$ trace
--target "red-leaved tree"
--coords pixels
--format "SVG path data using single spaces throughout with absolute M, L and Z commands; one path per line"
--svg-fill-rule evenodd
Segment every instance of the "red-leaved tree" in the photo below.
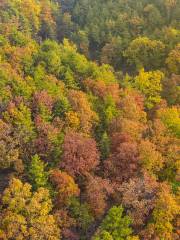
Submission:
M 137 144 L 131 140 L 131 138 L 127 135 L 118 133 L 113 135 L 112 140 L 111 153 L 109 157 L 105 162 L 104 164 L 106 175 L 112 180 L 116 182 L 120 182 L 126 181 L 130 178 L 131 178 L 137 174 L 139 167 L 139 156 L 138 151 Z
M 107 202 L 108 198 L 113 192 L 113 187 L 111 183 L 107 179 L 103 179 L 100 177 L 90 175 L 89 177 L 88 175 L 87 181 L 85 193 L 85 198 L 90 207 L 91 210 L 94 216 L 98 218 L 99 217 L 101 217 L 104 213 L 107 207 Z
M 60 165 L 64 170 L 72 176 L 85 175 L 92 170 L 96 168 L 99 163 L 99 153 L 96 144 L 95 140 L 85 137 L 78 133 L 67 133 L 67 134 L 64 141 L 63 148 L 63 154 L 62 161 Z

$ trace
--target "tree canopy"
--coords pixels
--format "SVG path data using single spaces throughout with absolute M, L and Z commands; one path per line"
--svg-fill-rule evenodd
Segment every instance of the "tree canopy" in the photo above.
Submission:
M 180 0 L 20 0 L 0 0 L 0 240 L 60 240 L 179 240 L 179 230 L 180 118 Z

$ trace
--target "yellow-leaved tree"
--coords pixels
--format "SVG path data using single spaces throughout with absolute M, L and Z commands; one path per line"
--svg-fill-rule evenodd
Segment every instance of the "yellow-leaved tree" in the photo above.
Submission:
M 137 89 L 145 96 L 145 106 L 149 109 L 151 109 L 153 106 L 161 101 L 161 97 L 160 94 L 162 90 L 162 86 L 161 82 L 164 77 L 164 75 L 161 71 L 157 70 L 158 71 L 153 71 L 145 72 L 143 68 L 141 71 L 140 69 L 139 75 L 135 77 L 133 85 Z
M 51 214 L 52 208 L 52 203 L 49 195 L 49 191 L 44 188 L 40 188 L 35 192 L 31 192 L 31 185 L 27 183 L 22 183 L 21 180 L 13 178 L 10 182 L 9 187 L 5 189 L 5 190 L 2 196 L 2 205 L 0 213 L 0 239 L 17 239 L 21 240 L 25 239 L 38 240 L 60 240 L 60 230 L 56 222 L 55 217 Z

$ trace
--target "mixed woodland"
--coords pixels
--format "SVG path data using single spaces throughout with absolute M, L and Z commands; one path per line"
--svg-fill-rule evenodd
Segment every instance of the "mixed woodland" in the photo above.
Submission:
M 180 235 L 180 72 L 180 0 L 0 0 L 0 239 L 7 240 L 178 240 Z

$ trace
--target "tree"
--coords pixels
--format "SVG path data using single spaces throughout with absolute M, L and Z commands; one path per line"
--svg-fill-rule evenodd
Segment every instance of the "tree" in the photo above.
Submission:
M 145 6 L 143 10 L 144 14 L 144 18 L 145 24 L 148 30 L 148 32 L 154 32 L 155 27 L 156 28 L 160 29 L 163 23 L 163 19 L 160 11 L 156 5 L 157 4 L 151 3 L 153 2 L 148 2 L 146 6 Z M 164 38 L 163 39 L 159 39 L 163 42 Z
M 70 104 L 66 96 L 62 96 L 60 99 L 56 100 L 53 108 L 53 112 L 54 116 L 59 117 L 64 117 L 70 110 Z
M 166 63 L 170 72 L 170 73 L 179 74 L 180 74 L 180 69 L 179 71 L 180 67 L 180 44 L 176 44 L 178 45 L 171 51 L 170 52 L 166 60 Z
M 63 209 L 55 209 L 55 214 L 54 214 L 58 222 L 58 225 L 62 227 L 61 228 L 62 238 L 76 240 L 78 240 L 79 235 L 76 229 L 74 229 L 77 225 L 76 223 L 76 219 L 75 219 L 71 216 L 70 215 L 69 209 L 65 208 L 61 208 Z
M 100 218 L 104 213 L 107 207 L 107 202 L 108 198 L 113 192 L 113 188 L 111 184 L 108 180 L 93 176 L 89 175 L 87 180 L 85 194 L 84 193 L 86 201 L 89 204 L 90 208 L 91 211 L 96 218 Z
M 125 90 L 121 92 L 121 97 L 119 101 L 118 106 L 119 116 L 118 116 L 114 119 L 112 121 L 109 128 L 112 136 L 113 133 L 119 132 L 123 134 L 126 134 L 130 136 L 136 141 L 140 139 L 141 139 L 142 135 L 146 128 L 146 121 L 147 121 L 146 117 L 146 113 L 144 110 L 144 99 L 142 95 L 140 93 L 133 89 L 125 89 Z
M 117 190 L 115 192 L 116 196 L 116 200 L 119 204 L 120 201 L 126 209 L 126 210 L 129 216 L 130 215 L 133 220 L 133 226 L 138 229 L 138 228 L 143 226 L 147 221 L 150 217 L 151 213 L 155 206 L 155 203 L 158 191 L 159 190 L 158 185 L 155 178 L 150 176 L 146 173 L 142 173 L 144 174 L 140 177 L 132 178 L 127 182 L 123 182 L 122 185 L 118 186 Z
M 167 12 L 167 19 L 169 23 L 171 21 L 173 12 L 177 4 L 177 0 L 165 0 L 165 2 L 164 2 Z
M 32 34 L 32 35 L 36 35 L 39 29 L 40 21 L 40 19 L 39 18 L 41 9 L 39 3 L 38 3 L 34 0 L 28 0 L 22 1 L 24 2 L 13 0 L 11 1 L 7 0 L 3 5 L 3 10 L 7 11 L 8 17 L 9 18 L 5 18 L 3 22 L 4 22 L 7 24 L 14 18 L 15 18 L 19 25 L 22 32 L 26 32 Z
M 69 39 L 72 33 L 73 31 L 74 33 L 74 24 L 72 20 L 72 17 L 69 12 L 63 12 L 65 13 L 61 14 L 60 18 L 60 22 L 58 28 L 58 37 L 62 40 L 66 38 L 68 38 Z
M 111 180 L 116 181 L 121 183 L 122 182 L 129 179 L 130 178 L 138 173 L 139 165 L 139 156 L 138 151 L 137 144 L 131 140 L 131 138 L 127 135 L 117 133 L 113 135 L 112 140 L 111 153 L 108 159 L 104 162 L 104 166 L 106 174 Z
M 99 229 L 93 238 L 93 240 L 97 240 L 102 238 L 99 237 L 102 236 L 104 237 L 103 240 L 109 239 L 117 240 L 121 240 L 125 239 L 128 240 L 128 237 L 132 234 L 132 230 L 129 225 L 132 223 L 131 218 L 127 216 L 123 216 L 123 210 L 122 206 L 113 206 L 109 211 L 99 228 Z
M 145 106 L 149 109 L 150 109 L 156 104 L 160 102 L 161 98 L 160 94 L 162 90 L 162 79 L 164 78 L 164 74 L 160 71 L 159 70 L 155 71 L 146 72 L 142 69 L 139 73 L 139 75 L 135 77 L 134 81 L 133 86 L 141 92 L 145 97 Z
M 85 57 L 77 52 L 77 49 L 75 45 L 71 42 L 66 39 L 63 40 L 63 45 L 61 45 L 61 54 L 62 62 L 64 67 L 62 70 L 61 77 L 65 83 L 66 86 L 71 89 L 80 89 L 81 83 L 82 85 L 82 80 L 86 78 L 88 76 L 92 74 L 91 71 L 90 65 L 91 67 L 91 65 Z
M 116 69 L 119 66 L 122 61 L 122 43 L 122 38 L 120 37 L 116 37 L 118 38 L 111 38 L 113 39 L 109 42 L 105 44 L 106 45 L 102 48 L 101 57 L 101 62 L 103 63 L 113 65 Z
M 107 82 L 103 79 L 106 77 L 102 76 L 101 78 L 96 81 L 95 81 L 92 79 L 86 79 L 83 83 L 86 89 L 86 91 L 91 92 L 92 92 L 93 95 L 96 96 L 101 99 L 104 100 L 109 97 L 112 97 L 115 103 L 117 103 L 119 100 L 119 95 L 120 91 L 119 86 L 116 82 Z M 103 75 L 107 75 L 106 76 L 108 79 L 108 74 L 104 73 Z
M 124 53 L 124 55 L 127 59 L 128 63 L 135 65 L 137 70 L 144 68 L 147 70 L 154 69 L 159 69 L 163 64 L 164 57 L 165 53 L 165 45 L 160 41 L 156 40 L 152 40 L 147 37 L 138 37 L 132 41 L 127 49 Z
M 163 108 L 157 111 L 157 117 L 160 118 L 165 125 L 173 134 L 179 138 L 180 138 L 180 111 L 178 107 L 174 106 L 173 107 L 167 108 Z
M 1 151 L 0 158 L 0 168 L 3 169 L 10 168 L 12 167 L 19 172 L 22 172 L 24 168 L 22 160 L 20 156 L 20 151 L 18 142 L 16 138 L 13 138 L 13 131 L 12 127 L 4 122 L 5 121 L 0 120 L 0 153 Z
M 109 157 L 110 149 L 110 140 L 108 134 L 107 136 L 107 132 L 104 132 L 102 135 L 100 142 L 101 158 L 103 159 L 107 159 L 108 155 Z
M 54 217 L 51 213 L 52 209 L 52 203 L 50 199 L 48 190 L 43 188 L 39 188 L 36 192 L 32 193 L 31 190 L 31 185 L 27 183 L 24 184 L 18 179 L 13 178 L 10 182 L 9 186 L 4 192 L 2 198 L 2 207 L 0 215 L 0 232 L 2 239 L 29 239 L 33 240 L 42 239 L 51 239 L 58 240 L 60 236 L 60 231 L 57 225 Z
M 48 172 L 45 171 L 45 169 L 46 165 L 43 162 L 39 157 L 37 154 L 32 157 L 30 165 L 28 170 L 29 176 L 29 178 L 34 188 L 34 189 L 38 189 L 39 187 L 43 187 L 47 188 L 48 184 Z
M 26 143 L 30 141 L 34 138 L 35 134 L 34 129 L 34 124 L 32 120 L 31 111 L 23 102 L 18 103 L 10 102 L 9 104 L 6 112 L 4 112 L 4 119 L 14 127 L 17 138 L 19 138 L 21 142 Z
M 174 137 L 170 132 L 163 122 L 158 118 L 155 118 L 149 125 L 149 130 L 151 135 L 151 139 L 154 144 L 155 144 L 158 151 L 164 156 L 166 155 L 168 151 L 168 147 L 173 145 L 177 143 Z
M 72 176 L 78 176 L 85 175 L 96 168 L 99 163 L 99 154 L 96 146 L 96 142 L 92 139 L 90 138 L 84 137 L 80 134 L 76 133 L 67 133 L 64 140 L 62 161 L 60 165 L 64 170 Z
M 157 174 L 163 167 L 164 160 L 160 152 L 158 152 L 155 145 L 148 140 L 142 140 L 139 145 L 138 147 L 139 147 L 140 162 L 145 170 L 149 172 L 149 174 Z
M 167 100 L 168 104 L 172 105 L 177 104 L 175 105 L 180 104 L 180 75 L 178 75 L 172 74 L 170 78 L 165 78 L 163 82 L 163 88 L 162 97 Z
M 74 218 L 76 221 L 76 226 L 82 233 L 83 238 L 87 232 L 88 229 L 90 225 L 94 220 L 93 216 L 92 215 L 88 204 L 86 203 L 81 203 L 79 199 L 75 198 L 72 198 L 69 205 L 70 216 Z
M 121 97 L 119 103 L 119 107 L 122 112 L 121 115 L 125 118 L 130 119 L 128 120 L 138 121 L 142 123 L 146 123 L 146 113 L 144 110 L 144 102 L 145 100 L 142 94 L 138 91 L 127 87 L 127 88 L 122 91 L 121 93 Z
M 47 1 L 40 1 L 41 11 L 40 18 L 41 24 L 39 34 L 42 38 L 43 39 L 53 39 L 56 37 L 57 23 L 56 25 L 55 13 L 59 10 L 59 6 L 55 5 L 53 2 Z
M 18 32 L 14 32 L 12 37 L 15 45 L 17 45 L 16 47 L 10 46 L 4 49 L 4 54 L 8 54 L 12 57 L 9 60 L 9 62 L 15 71 L 17 80 L 21 77 L 16 74 L 19 72 L 24 72 L 25 76 L 26 75 L 30 74 L 33 67 L 34 61 L 35 56 L 36 56 L 38 51 L 38 47 L 34 41 L 32 39 L 28 38 L 26 40 L 26 37 L 21 33 L 21 34 Z M 17 43 L 23 41 L 25 42 L 23 43 L 19 43 L 19 44 Z M 28 83 L 25 85 L 29 85 Z M 22 85 L 24 84 L 22 83 L 21 83 Z M 25 41 L 24 39 L 25 37 Z
M 80 119 L 77 112 L 72 111 L 68 111 L 70 112 L 65 113 L 66 118 L 65 119 L 66 124 L 68 128 L 76 130 L 76 131 L 80 129 Z
M 39 63 L 43 64 L 48 73 L 52 74 L 58 77 L 60 73 L 61 65 L 60 51 L 60 47 L 56 41 L 50 40 L 45 40 L 41 46 L 40 51 L 38 55 L 38 59 Z
M 163 123 L 160 119 L 154 119 L 154 120 L 150 126 L 149 125 L 150 129 L 151 141 L 156 145 L 156 149 L 160 152 L 164 160 L 164 165 L 160 172 L 159 171 L 158 176 L 162 181 L 167 181 L 171 184 L 174 189 L 175 186 L 175 190 L 178 186 L 179 165 L 179 148 L 180 150 L 179 143 L 179 139 L 176 137 L 174 135 Z
M 48 122 L 41 118 L 38 114 L 35 118 L 35 123 L 36 129 L 38 134 L 36 139 L 33 141 L 36 152 L 38 155 L 48 162 L 54 162 L 54 164 L 58 162 L 60 157 L 62 153 L 62 145 L 64 137 L 64 135 L 62 131 L 63 123 L 59 118 L 54 119 L 53 123 L 49 122 Z
M 116 102 L 115 101 L 111 95 L 107 96 L 104 100 L 104 104 L 103 115 L 105 124 L 108 125 L 112 120 L 114 118 L 117 116 L 118 116 L 118 110 L 116 106 Z
M 75 35 L 73 40 L 75 41 L 78 47 L 79 51 L 83 54 L 88 58 L 89 56 L 89 41 L 88 37 L 87 32 L 83 30 L 79 30 Z
M 35 93 L 33 97 L 33 110 L 35 115 L 37 115 L 39 114 L 43 120 L 44 119 L 46 121 L 51 120 L 52 109 L 53 107 L 53 102 L 54 102 L 52 97 L 44 90 L 45 91 L 35 92 Z
M 93 240 L 113 240 L 113 238 L 111 234 L 109 232 L 105 231 L 101 231 L 97 233 L 93 238 Z
M 163 183 L 159 192 L 157 198 L 155 205 L 155 207 L 152 214 L 152 223 L 148 223 L 147 230 L 145 230 L 144 234 L 150 233 L 152 233 L 148 235 L 152 238 L 147 238 L 150 239 L 157 237 L 160 239 L 165 239 L 169 240 L 173 239 L 173 221 L 179 213 L 180 209 L 175 197 L 171 192 L 170 188 L 169 187 L 166 183 Z
M 85 134 L 89 134 L 92 128 L 92 127 L 96 122 L 98 120 L 97 115 L 92 109 L 92 108 L 86 94 L 80 91 L 72 90 L 69 92 L 68 98 L 73 110 L 76 112 L 80 121 L 80 127 L 81 131 L 85 133 Z
M 122 118 L 124 117 L 120 116 L 112 121 L 109 128 L 111 132 L 112 136 L 114 132 L 115 133 L 118 133 L 116 132 L 123 134 L 128 135 L 135 141 L 139 140 L 143 137 L 142 136 L 146 129 L 146 125 L 143 123 L 139 121 L 135 121 L 127 118 Z
M 69 205 L 68 204 L 71 198 L 79 195 L 80 191 L 77 184 L 73 181 L 75 180 L 65 172 L 60 171 L 55 169 L 54 171 L 53 169 L 50 175 L 50 178 L 52 182 L 55 186 L 56 192 L 57 190 L 56 201 L 56 205 L 58 208 L 65 205 Z
M 63 11 L 71 11 L 73 9 L 75 2 L 75 0 L 61 0 L 62 8 Z
M 175 47 L 179 42 L 180 38 L 179 34 L 179 30 L 176 26 L 176 28 L 172 26 L 170 27 L 171 26 L 166 26 L 159 32 L 156 33 L 161 35 L 160 36 L 161 41 L 163 41 L 166 45 L 168 50 L 170 50 L 170 51 L 175 48 Z

